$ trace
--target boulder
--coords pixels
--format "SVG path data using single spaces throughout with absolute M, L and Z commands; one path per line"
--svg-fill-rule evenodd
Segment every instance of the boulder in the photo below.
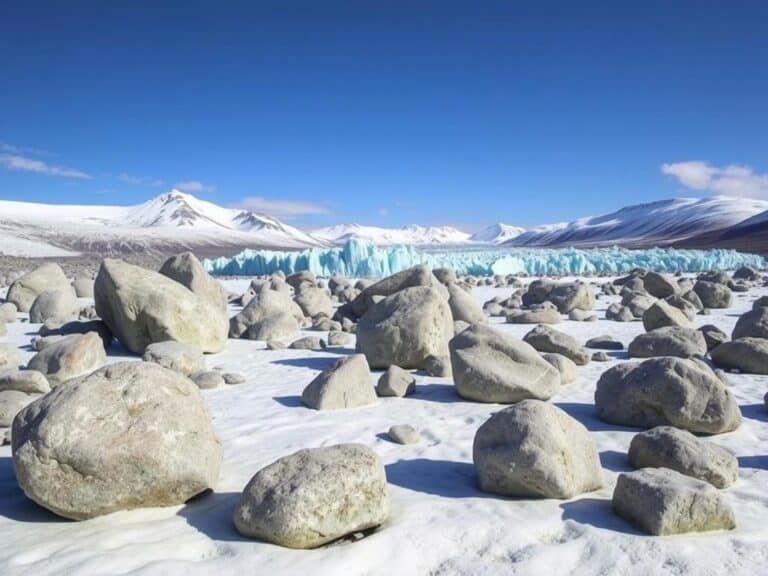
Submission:
M 195 255 L 190 252 L 185 252 L 167 259 L 160 268 L 159 273 L 179 283 L 187 288 L 201 299 L 207 302 L 214 308 L 226 312 L 228 300 L 226 292 L 221 284 L 209 275 Z
M 571 383 L 577 379 L 577 365 L 570 359 L 558 353 L 544 353 L 540 355 L 549 363 L 557 369 L 560 375 L 560 381 L 562 385 L 565 385 Z
M 424 367 L 426 359 L 430 356 L 448 357 L 448 342 L 453 333 L 453 326 L 451 312 L 447 301 L 433 288 L 420 286 L 401 290 L 372 306 L 360 320 L 357 327 L 357 350 L 365 355 L 371 368 L 387 368 L 393 364 L 407 369 Z
M 301 399 L 305 406 L 319 410 L 331 410 L 360 407 L 377 403 L 377 397 L 371 382 L 371 375 L 369 367 L 364 355 L 358 354 L 339 358 L 331 367 L 322 372 L 304 389 Z
M 582 322 L 594 322 L 598 321 L 598 317 L 595 313 L 582 310 L 577 308 L 570 311 L 568 315 L 569 320 L 573 321 Z
M 665 302 L 681 311 L 689 321 L 693 321 L 698 313 L 701 309 L 697 307 L 687 299 L 680 295 L 674 295 L 665 299 Z
M 708 482 L 718 488 L 726 488 L 735 482 L 738 476 L 738 460 L 733 454 L 711 442 L 697 437 L 687 431 L 668 426 L 660 426 L 635 435 L 631 442 L 628 453 L 630 464 L 635 468 L 666 468 L 674 470 L 682 474 Z
M 395 365 L 391 365 L 381 376 L 378 381 L 376 388 L 377 395 L 381 397 L 403 397 L 414 393 L 416 385 L 415 377 L 409 372 Z
M 16 321 L 17 317 L 18 310 L 15 304 L 11 302 L 5 302 L 0 305 L 0 321 L 7 323 L 11 323 Z
M 560 314 L 556 309 L 546 308 L 542 308 L 535 310 L 522 310 L 514 311 L 507 315 L 506 322 L 516 324 L 555 324 L 561 322 L 562 318 Z
M 652 296 L 656 298 L 666 298 L 679 292 L 679 286 L 675 279 L 670 275 L 651 271 L 646 274 L 643 279 L 644 289 Z
M 686 328 L 675 326 L 666 326 L 639 335 L 629 344 L 628 351 L 630 357 L 639 358 L 648 358 L 660 356 L 674 356 L 684 358 L 689 358 L 695 356 L 705 356 L 707 352 L 707 345 L 703 332 L 690 328 Z
M 29 310 L 29 318 L 31 323 L 43 323 L 50 319 L 55 319 L 61 321 L 71 320 L 77 318 L 80 310 L 79 304 L 71 288 L 62 289 L 45 290 L 37 296 Z
M 650 331 L 659 328 L 668 326 L 691 327 L 690 322 L 681 310 L 670 305 L 663 300 L 659 300 L 646 310 L 642 317 L 643 324 L 646 331 Z
M 488 318 L 481 307 L 469 293 L 455 283 L 450 283 L 446 286 L 450 297 L 448 301 L 452 315 L 454 321 L 463 321 L 471 324 L 488 322 Z
M 17 348 L 7 344 L 0 344 L 0 370 L 15 369 L 20 365 L 21 357 Z
M 244 336 L 254 340 L 268 340 L 288 338 L 292 337 L 298 333 L 299 327 L 304 318 L 303 313 L 296 303 L 287 294 L 269 289 L 264 289 L 255 294 L 241 312 L 231 318 L 229 325 L 229 337 L 234 338 L 240 338 Z
M 301 350 L 311 350 L 316 351 L 325 350 L 328 344 L 321 338 L 314 336 L 305 336 L 292 341 L 289 347 L 290 349 Z
M 768 339 L 768 307 L 758 307 L 741 315 L 737 321 L 732 333 L 732 338 L 734 340 L 746 337 L 750 337 Z
M 305 449 L 280 459 L 257 472 L 244 489 L 234 515 L 234 524 L 239 533 L 247 537 L 260 539 L 291 548 L 314 548 L 338 539 L 346 535 L 374 528 L 386 521 L 389 514 L 388 491 L 384 468 L 379 458 L 370 448 L 357 444 L 344 444 L 335 446 Z
M 230 385 L 237 385 L 245 383 L 246 379 L 244 375 L 240 373 L 230 372 L 225 372 L 221 374 L 225 384 Z
M 638 362 L 625 362 L 612 367 L 602 374 L 597 384 L 595 395 L 595 404 L 598 416 L 605 421 L 619 425 L 649 428 L 661 425 L 672 425 L 695 433 L 714 434 L 735 430 L 741 424 L 741 414 L 737 403 L 718 376 L 704 363 L 693 360 L 671 357 L 661 357 Z
M 40 393 L 32 393 L 16 390 L 0 390 L 0 428 L 7 428 L 11 426 L 16 415 L 24 408 L 32 402 L 42 396 Z
M 707 350 L 710 351 L 728 340 L 727 334 L 715 325 L 709 324 L 700 327 L 699 329 L 702 333 L 705 339 Z
M 745 373 L 756 374 L 768 374 L 768 340 L 760 338 L 745 337 L 722 343 L 711 351 L 711 358 L 716 366 L 726 369 L 735 369 Z
M 205 369 L 205 361 L 202 350 L 195 345 L 185 344 L 173 341 L 153 343 L 146 347 L 143 356 L 144 362 L 153 362 L 167 368 L 188 376 L 194 373 Z
M 553 303 L 561 314 L 568 314 L 574 310 L 589 311 L 594 309 L 595 303 L 595 298 L 593 289 L 589 284 L 581 283 L 570 283 L 554 286 L 547 296 L 547 300 Z
M 52 386 L 56 386 L 70 379 L 88 374 L 101 367 L 106 363 L 106 355 L 101 339 L 97 333 L 90 332 L 82 335 L 75 334 L 61 337 L 60 339 L 44 348 L 31 358 L 27 367 L 31 370 L 36 370 L 44 375 Z
M 698 295 L 702 303 L 705 308 L 714 309 L 727 308 L 731 306 L 732 297 L 732 293 L 730 289 L 727 285 L 703 280 L 698 280 L 693 288 L 694 292 Z
M 93 298 L 94 294 L 94 282 L 93 278 L 85 277 L 78 277 L 73 280 L 72 285 L 75 295 L 79 298 Z
M 200 370 L 190 375 L 189 378 L 196 384 L 199 389 L 214 389 L 222 386 L 226 383 L 223 376 L 220 372 L 213 370 Z
M 636 319 L 634 314 L 628 306 L 623 306 L 618 303 L 611 304 L 606 310 L 605 314 L 606 320 L 611 320 L 619 322 L 630 322 Z
M 417 287 L 432 287 L 443 299 L 448 300 L 448 291 L 436 278 L 428 266 L 417 266 L 392 275 L 362 289 L 361 293 L 352 301 L 351 306 L 352 311 L 358 318 L 362 316 L 375 304 L 376 296 L 388 297 L 408 288 Z
M 743 266 L 734 271 L 733 276 L 734 279 L 746 280 L 749 281 L 754 282 L 759 280 L 761 276 L 759 271 L 753 267 L 747 266 Z
M 71 290 L 69 281 L 58 264 L 52 263 L 46 263 L 27 273 L 14 281 L 7 292 L 6 301 L 15 304 L 19 312 L 29 312 L 34 301 L 40 293 L 46 290 Z
M 634 317 L 641 318 L 650 307 L 658 300 L 644 292 L 627 292 L 622 297 L 621 305 L 629 308 Z
M 487 492 L 509 496 L 567 499 L 602 487 L 602 471 L 597 450 L 593 440 L 585 427 L 556 406 L 539 400 L 525 400 L 492 415 L 476 432 L 473 447 L 473 459 L 480 489 Z
M 95 283 L 94 298 L 98 314 L 124 346 L 133 353 L 142 354 L 149 344 L 170 340 L 196 345 L 206 352 L 217 352 L 223 349 L 227 336 L 227 317 L 225 311 L 214 306 L 179 283 L 163 275 L 119 260 L 105 259 L 101 266 Z
M 97 333 L 101 339 L 105 350 L 109 348 L 113 340 L 113 334 L 107 325 L 102 320 L 91 320 L 87 321 L 72 321 L 59 325 L 57 323 L 53 326 L 48 323 L 44 324 L 40 329 L 39 333 L 43 336 L 64 336 L 76 334 L 85 334 L 91 332 Z
M 318 287 L 302 284 L 296 294 L 294 299 L 296 303 L 300 308 L 305 316 L 310 317 L 321 315 L 329 317 L 333 315 L 333 304 L 329 293 L 325 290 Z
M 609 335 L 605 335 L 601 336 L 597 336 L 589 339 L 585 344 L 586 348 L 618 351 L 624 349 L 623 343 L 615 339 Z
M 142 362 L 122 362 L 105 367 L 91 374 L 66 382 L 22 410 L 13 423 L 12 444 L 14 467 L 19 484 L 29 498 L 60 516 L 79 520 L 133 508 L 179 505 L 216 484 L 222 460 L 222 451 L 202 398 L 193 383 L 184 376 L 155 364 Z
M 393 425 L 388 431 L 388 436 L 393 442 L 404 445 L 411 444 L 415 444 L 420 442 L 422 438 L 416 429 L 412 426 L 406 424 L 402 425 Z
M 329 346 L 350 346 L 353 342 L 353 337 L 348 333 L 341 331 L 337 330 L 333 330 L 329 332 L 327 342 Z
M 554 395 L 560 387 L 560 378 L 558 370 L 540 356 L 534 348 L 528 344 L 484 325 L 474 325 L 454 337 L 450 344 L 450 355 L 455 385 L 457 393 L 464 398 L 482 402 L 513 403 L 530 398 L 545 400 Z
M 0 372 L 0 391 L 12 390 L 32 394 L 45 394 L 51 390 L 50 384 L 43 374 L 35 370 L 22 370 L 13 369 Z
M 611 502 L 617 514 L 642 531 L 652 535 L 665 535 L 716 530 L 727 530 L 735 527 L 734 514 L 718 490 L 706 482 L 685 476 L 673 470 L 662 468 L 645 468 L 634 472 L 619 474 Z
M 588 364 L 591 358 L 591 353 L 581 345 L 579 341 L 572 337 L 547 326 L 539 325 L 524 336 L 523 340 L 534 348 L 540 352 L 546 352 L 562 354 L 578 365 L 582 366 Z

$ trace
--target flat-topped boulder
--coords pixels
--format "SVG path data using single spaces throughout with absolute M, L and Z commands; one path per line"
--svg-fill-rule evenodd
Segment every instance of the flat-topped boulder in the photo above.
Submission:
M 724 369 L 737 370 L 744 373 L 757 374 L 768 374 L 768 340 L 760 338 L 744 337 L 734 340 L 725 342 L 719 345 L 710 352 L 712 360 L 716 366 Z
M 696 356 L 705 356 L 707 352 L 707 345 L 704 334 L 697 329 L 675 326 L 664 326 L 639 335 L 629 344 L 628 351 L 630 357 L 639 358 L 648 358 L 662 356 L 674 356 L 684 358 L 688 358 Z
M 534 348 L 540 352 L 558 353 L 568 358 L 578 365 L 582 366 L 588 364 L 591 358 L 591 352 L 584 347 L 579 341 L 569 335 L 544 325 L 539 325 L 524 336 L 523 340 Z

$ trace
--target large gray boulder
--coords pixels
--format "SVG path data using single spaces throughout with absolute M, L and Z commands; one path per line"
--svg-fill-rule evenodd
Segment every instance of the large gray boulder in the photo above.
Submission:
M 69 281 L 58 264 L 52 263 L 46 263 L 20 277 L 12 283 L 7 293 L 6 300 L 15 304 L 18 310 L 22 312 L 29 312 L 32 305 L 37 296 L 45 290 L 66 289 L 71 289 Z
M 726 488 L 736 481 L 738 474 L 738 460 L 733 454 L 711 442 L 697 437 L 687 431 L 668 426 L 661 426 L 640 433 L 633 437 L 628 452 L 629 463 L 635 468 L 669 468 L 687 476 L 708 482 L 718 488 Z
M 312 285 L 302 284 L 296 294 L 294 299 L 296 303 L 301 309 L 304 315 L 311 318 L 320 315 L 330 317 L 333 315 L 333 304 L 329 293 L 325 290 Z
M 29 318 L 31 323 L 43 323 L 50 319 L 62 321 L 72 320 L 77 318 L 80 310 L 80 305 L 71 288 L 61 289 L 45 290 L 37 296 L 29 310 Z
M 731 306 L 732 296 L 732 292 L 728 286 L 720 283 L 698 280 L 693 288 L 694 292 L 698 295 L 702 303 L 705 308 L 714 309 L 727 308 Z
M 190 376 L 194 373 L 205 370 L 205 361 L 203 353 L 201 349 L 195 345 L 185 344 L 173 341 L 152 343 L 144 350 L 143 359 L 146 362 L 153 362 L 162 366 L 180 373 L 186 376 Z
M 200 298 L 206 301 L 215 308 L 227 311 L 227 293 L 221 284 L 209 275 L 195 255 L 190 252 L 185 252 L 167 259 L 158 272 L 163 275 L 183 285 Z
M 36 370 L 44 375 L 52 386 L 56 386 L 70 379 L 90 373 L 106 364 L 106 355 L 101 338 L 96 332 L 90 332 L 82 335 L 76 334 L 63 336 L 55 342 L 45 347 L 30 359 L 27 367 L 31 370 Z
M 589 284 L 583 283 L 568 283 L 555 286 L 548 294 L 547 300 L 553 303 L 561 314 L 568 314 L 576 310 L 585 311 L 593 310 L 595 306 L 595 298 L 593 288 Z
M 740 316 L 732 332 L 732 340 L 749 337 L 768 339 L 768 307 L 756 307 Z
M 571 383 L 576 380 L 578 374 L 577 365 L 570 359 L 558 353 L 544 353 L 540 355 L 549 363 L 559 371 L 561 384 L 564 385 Z
M 376 390 L 377 395 L 381 397 L 402 397 L 415 393 L 416 381 L 414 375 L 398 366 L 392 365 L 382 374 L 377 383 Z
M 72 287 L 75 293 L 78 298 L 93 298 L 94 292 L 94 279 L 89 277 L 77 277 L 72 282 Z
M 369 367 L 364 356 L 359 354 L 342 357 L 330 367 L 319 374 L 304 390 L 301 397 L 302 402 L 305 406 L 319 410 L 333 410 L 360 407 L 377 403 L 377 396 L 371 381 L 371 375 Z
M 722 343 L 710 352 L 711 357 L 716 366 L 726 369 L 736 369 L 744 373 L 759 374 L 768 374 L 768 340 L 760 338 L 745 337 Z
M 706 482 L 692 478 L 666 468 L 646 468 L 633 472 L 620 474 L 617 480 L 612 501 L 614 510 L 620 516 L 642 531 L 652 535 L 665 535 L 716 530 L 727 530 L 735 527 L 735 520 L 733 512 L 718 490 Z
M 539 352 L 555 353 L 560 354 L 568 358 L 578 365 L 582 366 L 588 364 L 592 355 L 579 341 L 569 335 L 556 330 L 548 326 L 539 325 L 524 336 L 523 340 Z
M 27 496 L 42 506 L 61 516 L 79 520 L 132 508 L 178 505 L 216 484 L 222 460 L 222 451 L 200 393 L 188 378 L 153 363 L 125 362 L 105 367 L 89 375 L 65 383 L 25 408 L 14 420 L 12 439 L 13 459 L 17 480 Z
M 256 538 L 292 548 L 315 548 L 349 534 L 377 527 L 387 520 L 389 513 L 387 482 L 382 462 L 372 450 L 360 444 L 343 444 L 334 446 L 301 450 L 278 460 L 257 472 L 243 490 L 240 501 L 234 513 L 234 524 L 239 533 L 247 537 Z
M 230 321 L 229 336 L 233 338 L 247 337 L 254 340 L 288 339 L 296 335 L 299 330 L 300 323 L 303 319 L 303 313 L 297 304 L 291 299 L 290 295 L 266 288 L 256 293 L 243 310 L 233 317 Z
M 509 496 L 553 498 L 565 499 L 600 488 L 602 484 L 602 471 L 598 454 L 593 440 L 585 427 L 556 406 L 539 400 L 525 400 L 492 415 L 476 432 L 473 448 L 473 459 L 480 489 L 484 491 Z
M 543 307 L 538 309 L 528 310 L 515 310 L 506 315 L 506 322 L 514 324 L 555 324 L 562 321 L 562 317 L 556 308 Z
M 658 300 L 643 313 L 642 319 L 645 330 L 648 331 L 667 326 L 691 327 L 690 321 L 681 310 L 673 306 L 662 300 Z
M 35 400 L 41 397 L 41 394 L 15 390 L 0 390 L 0 429 L 9 428 L 12 424 L 15 417 L 22 409 Z
M 453 333 L 453 325 L 451 313 L 447 300 L 433 288 L 420 286 L 402 290 L 378 302 L 361 318 L 357 326 L 357 350 L 365 355 L 371 368 L 387 368 L 393 364 L 406 369 L 423 368 L 427 359 L 431 356 L 448 358 L 448 343 Z
M 686 328 L 675 326 L 666 326 L 639 335 L 629 344 L 628 351 L 630 357 L 641 358 L 648 358 L 662 356 L 674 356 L 684 358 L 689 358 L 695 356 L 705 356 L 707 352 L 707 345 L 703 332 L 690 328 Z
M 678 293 L 679 291 L 679 286 L 675 278 L 667 274 L 659 273 L 650 271 L 643 278 L 644 289 L 652 296 L 663 299 Z
M 672 425 L 695 433 L 714 434 L 735 430 L 741 424 L 741 414 L 737 403 L 722 381 L 705 363 L 693 360 L 671 357 L 660 357 L 639 362 L 626 362 L 613 367 L 604 372 L 598 381 L 595 394 L 595 404 L 599 418 L 611 423 L 627 426 L 650 428 L 661 425 Z
M 621 306 L 628 308 L 630 310 L 634 317 L 641 318 L 649 308 L 658 300 L 646 292 L 629 291 L 622 294 Z
M 197 295 L 181 284 L 161 274 L 119 260 L 105 259 L 100 268 L 95 284 L 94 298 L 97 313 L 126 348 L 135 354 L 142 354 L 150 343 L 172 340 L 198 346 L 205 352 L 218 352 L 222 350 L 227 338 L 228 321 L 225 310 L 219 308 Z
M 479 303 L 465 290 L 455 283 L 448 283 L 447 288 L 449 295 L 449 304 L 454 321 L 463 321 L 472 324 L 488 322 L 488 318 Z
M 378 297 L 388 297 L 408 288 L 415 287 L 433 287 L 441 297 L 448 300 L 448 291 L 436 278 L 429 267 L 421 265 L 394 274 L 366 287 L 362 291 L 351 303 L 351 309 L 357 317 L 361 317 L 378 301 Z
M 475 325 L 463 331 L 452 339 L 450 345 L 450 355 L 455 386 L 458 394 L 467 399 L 482 402 L 505 403 L 514 403 L 528 398 L 546 400 L 553 396 L 560 387 L 560 376 L 558 370 L 539 355 L 537 351 L 528 344 L 484 325 Z
M 0 391 L 10 390 L 23 392 L 31 394 L 45 394 L 51 390 L 50 384 L 43 374 L 35 370 L 23 370 L 12 369 L 8 370 L 0 371 Z

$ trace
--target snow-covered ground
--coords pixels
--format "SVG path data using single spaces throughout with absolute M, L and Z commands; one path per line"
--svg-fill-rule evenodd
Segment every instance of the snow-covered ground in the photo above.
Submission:
M 351 347 L 324 351 L 267 351 L 262 343 L 231 340 L 222 353 L 208 357 L 208 367 L 222 366 L 246 375 L 247 383 L 203 392 L 224 448 L 225 460 L 218 488 L 183 506 L 122 512 L 82 522 L 62 520 L 26 499 L 14 480 L 9 447 L 0 448 L 0 575 L 181 574 L 185 576 L 216 574 L 411 575 L 438 574 L 647 575 L 651 574 L 752 575 L 765 573 L 768 562 L 768 415 L 763 405 L 768 376 L 731 375 L 732 389 L 745 417 L 739 430 L 710 439 L 737 454 L 740 465 L 739 481 L 724 493 L 734 509 L 738 525 L 735 531 L 667 537 L 643 536 L 611 512 L 610 500 L 617 473 L 628 468 L 626 450 L 636 430 L 603 423 L 594 416 L 593 395 L 598 376 L 616 362 L 625 361 L 625 353 L 611 353 L 613 361 L 580 367 L 578 381 L 563 387 L 552 401 L 584 424 L 595 439 L 604 469 L 604 489 L 565 501 L 504 498 L 482 493 L 476 488 L 471 458 L 473 437 L 478 427 L 501 406 L 467 402 L 455 395 L 450 379 L 418 377 L 417 394 L 408 398 L 383 398 L 373 407 L 323 413 L 302 407 L 299 398 L 303 387 L 339 355 L 352 353 Z M 344 541 L 317 550 L 297 551 L 239 537 L 230 519 L 242 488 L 258 469 L 301 448 L 341 443 L 358 442 L 372 447 L 384 461 L 389 482 L 392 513 L 388 523 L 359 542 Z M 582 340 L 607 333 L 626 343 L 643 330 L 640 322 L 624 324 L 601 320 L 595 323 L 563 322 L 555 327 Z M 730 332 L 739 314 L 768 289 L 735 295 L 734 307 L 695 318 L 698 325 L 713 323 Z M 412 423 L 425 438 L 421 444 L 402 446 L 388 441 L 384 435 L 392 424 Z M 39 327 L 19 322 L 8 325 L 9 335 L 0 339 L 19 345 L 26 359 L 33 354 L 26 346 Z M 482 287 L 473 292 L 479 302 L 512 290 Z M 498 324 L 500 330 L 520 337 L 533 326 Z M 228 289 L 243 291 L 248 280 L 226 281 Z M 616 296 L 598 299 L 599 317 Z M 110 361 L 124 360 L 126 356 L 113 348 Z

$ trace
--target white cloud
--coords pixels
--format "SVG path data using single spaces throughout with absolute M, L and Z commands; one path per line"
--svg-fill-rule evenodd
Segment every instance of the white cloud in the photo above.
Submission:
M 174 188 L 181 190 L 181 191 L 190 193 L 197 192 L 207 192 L 214 191 L 216 188 L 212 185 L 205 184 L 202 182 L 194 180 L 189 180 L 187 181 L 179 181 L 174 184 Z
M 93 179 L 91 175 L 77 169 L 49 164 L 41 160 L 28 157 L 20 154 L 10 153 L 0 153 L 0 165 L 4 166 L 7 170 L 30 172 L 54 176 L 82 179 Z
M 261 197 L 246 197 L 237 204 L 236 207 L 252 211 L 265 213 L 276 217 L 288 219 L 296 217 L 314 215 L 326 215 L 331 213 L 327 207 L 317 203 L 305 201 L 278 200 Z
M 722 167 L 718 167 L 702 161 L 686 161 L 688 162 L 668 163 L 662 164 L 661 169 L 662 173 L 675 177 L 684 186 L 694 190 L 705 191 L 720 195 L 744 197 L 768 197 L 768 174 L 757 173 L 749 166 L 732 164 Z
M 145 186 L 159 187 L 163 185 L 163 181 L 159 179 L 148 177 L 143 177 L 131 175 L 125 173 L 121 173 L 117 178 L 121 181 L 129 184 Z

